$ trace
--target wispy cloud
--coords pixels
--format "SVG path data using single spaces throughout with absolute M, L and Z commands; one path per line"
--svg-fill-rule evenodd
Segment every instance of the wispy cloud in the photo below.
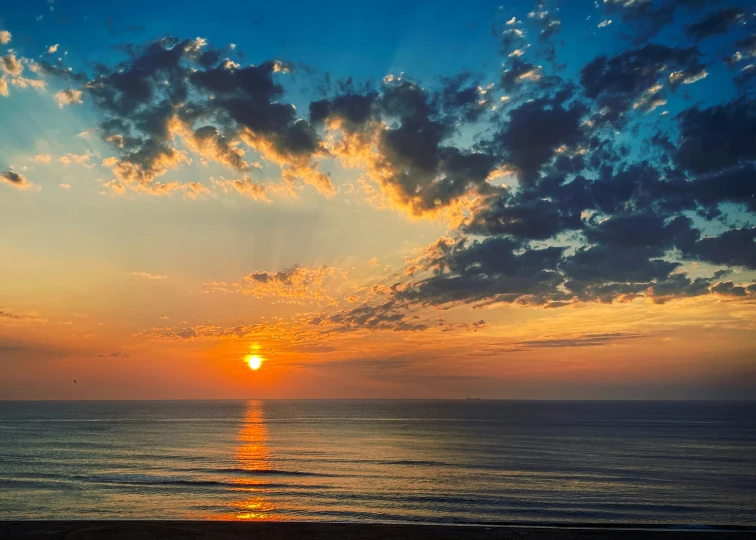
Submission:
M 162 280 L 167 279 L 168 275 L 158 275 L 140 271 L 131 272 L 133 276 L 147 279 L 152 280 Z
M 606 334 L 592 334 L 572 337 L 546 338 L 494 344 L 481 350 L 470 353 L 467 356 L 494 356 L 505 353 L 531 351 L 539 349 L 554 349 L 611 346 L 609 345 L 620 344 L 649 336 L 647 334 L 627 333 L 608 333 Z
M 274 301 L 302 304 L 307 303 L 326 303 L 335 305 L 334 290 L 346 277 L 346 272 L 334 267 L 327 267 L 309 268 L 296 266 L 285 270 L 276 272 L 263 271 L 253 272 L 244 276 L 240 282 L 228 284 L 223 282 L 209 282 L 204 284 L 206 292 L 229 292 L 245 294 L 258 298 L 268 298 Z

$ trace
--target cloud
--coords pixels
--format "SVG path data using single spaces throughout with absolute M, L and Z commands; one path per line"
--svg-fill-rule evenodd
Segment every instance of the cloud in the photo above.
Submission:
M 549 338 L 516 342 L 514 347 L 527 349 L 550 348 L 560 348 L 589 347 L 602 346 L 615 343 L 619 343 L 644 337 L 640 334 L 618 333 L 606 333 L 604 334 L 593 334 L 582 336 L 566 338 Z
M 270 298 L 274 301 L 299 304 L 310 303 L 320 303 L 337 304 L 330 290 L 347 276 L 342 270 L 332 267 L 307 268 L 299 266 L 295 266 L 286 270 L 277 272 L 258 271 L 245 275 L 240 282 L 229 284 L 221 282 L 210 282 L 205 284 L 206 290 L 210 292 L 231 292 L 249 295 L 259 299 Z
M 700 53 L 694 47 L 686 49 L 655 44 L 648 44 L 641 48 L 623 52 L 611 58 L 604 55 L 599 56 L 584 66 L 581 70 L 580 82 L 587 97 L 595 101 L 598 107 L 607 111 L 603 115 L 608 121 L 617 122 L 632 106 L 645 112 L 652 110 L 665 98 L 665 84 L 674 84 L 689 79 L 695 78 L 705 71 L 699 59 Z M 673 72 L 677 74 L 671 81 L 669 76 Z
M 696 40 L 700 40 L 713 35 L 727 33 L 730 26 L 738 22 L 745 22 L 745 11 L 740 8 L 734 7 L 732 8 L 725 8 L 706 14 L 702 19 L 695 23 L 685 27 L 685 31 L 687 35 Z
M 73 154 L 69 153 L 68 155 L 62 156 L 58 159 L 59 163 L 64 165 L 77 164 L 83 164 L 87 163 L 90 159 L 91 155 L 89 153 L 83 154 Z
M 278 321 L 244 324 L 227 327 L 223 327 L 211 324 L 199 324 L 191 326 L 159 327 L 152 328 L 135 334 L 134 337 L 157 341 L 263 341 L 270 345 L 290 346 L 311 343 L 318 343 L 322 337 L 317 331 L 304 327 L 296 321 Z
M 270 202 L 266 195 L 265 188 L 262 184 L 252 181 L 246 174 L 240 179 L 226 179 L 222 177 L 218 179 L 211 177 L 212 184 L 219 187 L 225 194 L 232 190 L 255 201 Z
M 369 262 L 370 266 L 376 267 L 379 266 L 379 262 L 377 258 L 376 257 L 372 257 Z
M 98 355 L 98 358 L 103 358 L 124 359 L 128 359 L 130 358 L 128 354 L 121 352 L 112 352 L 114 353 L 106 354 L 102 354 Z
M 8 170 L 0 172 L 0 181 L 3 181 L 19 189 L 29 189 L 35 187 L 35 185 L 27 180 L 25 177 L 11 170 Z
M 0 325 L 4 319 L 6 323 L 11 322 L 47 322 L 47 319 L 42 317 L 35 311 L 28 311 L 21 313 L 14 313 L 7 311 L 0 310 Z
M 60 185 L 61 189 L 68 190 L 71 188 L 70 184 L 61 183 Z
M 472 324 L 466 323 L 447 323 L 439 317 L 430 317 L 413 314 L 411 307 L 404 302 L 396 298 L 373 303 L 365 302 L 357 307 L 349 308 L 332 313 L 322 313 L 311 317 L 307 320 L 307 324 L 316 328 L 317 335 L 325 335 L 351 333 L 394 332 L 422 332 L 434 330 L 444 332 L 457 330 L 476 331 L 485 325 L 485 321 L 479 321 Z
M 12 39 L 12 35 L 9 31 L 5 30 L 0 30 L 0 44 L 4 45 L 8 44 L 11 40 Z
M 82 97 L 83 93 L 81 90 L 71 89 L 66 89 L 57 92 L 54 97 L 60 108 L 62 108 L 67 105 L 74 104 L 79 104 L 83 103 Z
M 409 260 L 405 270 L 370 289 L 342 293 L 336 269 L 294 267 L 282 271 L 252 272 L 235 283 L 207 282 L 205 291 L 234 293 L 283 302 L 327 304 L 325 311 L 298 323 L 320 336 L 328 332 L 461 330 L 465 327 L 429 318 L 424 310 L 503 304 L 557 308 L 586 302 L 613 303 L 642 298 L 656 304 L 711 294 L 737 302 L 747 285 L 726 285 L 717 270 L 738 272 L 753 269 L 756 151 L 756 108 L 751 91 L 756 37 L 739 37 L 728 31 L 741 20 L 742 10 L 719 6 L 693 18 L 693 9 L 712 6 L 709 0 L 606 0 L 600 28 L 612 23 L 633 45 L 617 40 L 617 49 L 568 68 L 556 64 L 553 42 L 561 25 L 557 10 L 539 0 L 526 18 L 503 20 L 495 32 L 501 41 L 501 68 L 497 78 L 466 72 L 423 82 L 404 74 L 388 75 L 376 84 L 323 78 L 317 95 L 302 112 L 288 102 L 285 84 L 294 65 L 273 58 L 250 66 L 234 48 L 216 48 L 202 39 L 167 38 L 123 47 L 123 61 L 79 74 L 58 63 L 38 62 L 39 73 L 61 80 L 98 114 L 100 134 L 114 152 L 101 163 L 114 174 L 101 188 L 118 193 L 183 194 L 190 198 L 216 190 L 269 203 L 270 193 L 296 194 L 308 184 L 327 197 L 337 192 L 322 163 L 355 170 L 368 201 L 415 218 L 445 218 L 450 231 Z M 686 88 L 706 78 L 724 53 L 740 91 L 737 98 L 721 103 L 713 93 L 695 105 L 688 105 Z M 156 330 L 165 339 L 235 339 L 249 331 L 246 327 L 219 328 L 210 325 Z M 196 162 L 229 168 L 233 173 L 210 177 L 210 185 L 160 180 L 173 170 Z M 678 25 L 690 39 L 688 48 L 649 40 L 681 13 L 691 16 Z M 258 159 L 281 170 L 279 182 L 257 181 L 251 171 Z M 717 34 L 723 46 L 699 49 L 697 42 Z
M 315 102 L 310 107 L 311 120 L 315 126 L 326 125 L 326 149 L 346 166 L 363 168 L 368 178 L 379 187 L 381 196 L 391 206 L 416 217 L 457 214 L 472 203 L 479 194 L 492 190 L 486 180 L 495 167 L 495 159 L 486 153 L 466 151 L 447 143 L 455 132 L 455 125 L 460 119 L 478 118 L 478 85 L 467 76 L 446 79 L 439 92 L 429 92 L 414 82 L 398 78 L 386 77 L 378 93 L 372 90 L 359 94 L 351 87 L 332 99 Z
M 242 145 L 260 154 L 262 158 L 280 166 L 283 181 L 290 186 L 303 182 L 312 185 L 323 194 L 330 195 L 336 192 L 328 175 L 318 170 L 315 159 L 323 154 L 320 139 L 308 122 L 297 117 L 295 108 L 281 100 L 284 92 L 276 78 L 293 70 L 289 64 L 274 60 L 244 67 L 223 58 L 227 50 L 213 48 L 203 39 L 184 40 L 168 37 L 142 45 L 128 45 L 123 48 L 130 58 L 113 67 L 100 66 L 93 79 L 57 66 L 40 62 L 43 72 L 79 85 L 75 101 L 67 94 L 67 102 L 77 102 L 83 95 L 95 106 L 100 116 L 100 131 L 104 140 L 110 143 L 118 156 L 104 160 L 120 184 L 149 193 L 162 194 L 167 190 L 156 189 L 157 179 L 173 169 L 190 162 L 191 156 L 176 144 L 182 139 L 187 150 L 241 172 L 248 170 Z
M 34 161 L 38 163 L 42 163 L 45 164 L 50 163 L 51 159 L 52 159 L 50 155 L 48 154 L 39 154 L 34 157 Z
M 529 101 L 510 111 L 508 119 L 486 148 L 490 152 L 506 156 L 507 163 L 515 169 L 521 182 L 532 182 L 537 178 L 542 166 L 555 156 L 558 147 L 573 148 L 583 143 L 585 139 L 585 133 L 581 125 L 581 121 L 588 111 L 584 104 L 576 103 L 566 106 L 565 101 L 571 97 L 568 92 L 558 94 L 552 98 L 545 98 Z
M 745 89 L 745 87 L 752 83 L 756 75 L 756 64 L 750 64 L 743 67 L 738 75 L 733 79 L 736 86 L 740 89 Z
M 756 57 L 756 34 L 753 34 L 734 43 L 734 46 L 737 50 L 732 55 L 725 58 L 725 62 L 731 69 L 736 67 L 737 63 L 750 58 Z
M 751 269 L 756 269 L 756 227 L 732 228 L 717 236 L 705 237 L 683 247 L 684 254 L 689 257 L 714 264 L 732 266 L 741 266 Z
M 158 275 L 152 274 L 145 272 L 140 272 L 142 271 L 138 272 L 132 272 L 133 277 L 134 276 L 152 280 L 162 280 L 167 279 L 168 276 L 164 275 Z
M 756 160 L 756 105 L 753 100 L 743 97 L 724 104 L 702 109 L 695 106 L 679 114 L 680 144 L 674 155 L 676 164 L 685 170 L 695 173 L 710 173 L 742 165 Z
M 0 72 L 3 72 L 13 77 L 19 77 L 22 73 L 24 68 L 22 63 L 18 60 L 14 54 L 9 54 L 4 56 L 0 57 Z
M 736 285 L 731 281 L 724 282 L 720 282 L 711 287 L 712 292 L 722 296 L 739 297 L 743 297 L 748 295 L 750 291 L 750 288 Z
M 537 240 L 550 238 L 566 230 L 583 228 L 583 223 L 579 212 L 572 211 L 568 208 L 561 208 L 557 202 L 541 199 L 532 199 L 515 195 L 505 194 L 493 200 L 487 205 L 478 209 L 464 226 L 463 230 L 469 233 L 489 236 L 500 234 L 506 234 L 521 238 Z
M 619 15 L 624 23 L 630 26 L 633 32 L 629 37 L 635 43 L 641 43 L 646 42 L 652 38 L 664 27 L 673 22 L 677 11 L 681 9 L 692 10 L 697 10 L 715 2 L 715 0 L 661 0 L 657 1 L 645 0 L 604 0 L 603 5 L 605 13 L 611 15 L 615 14 Z
M 56 52 L 57 52 L 59 46 L 58 44 L 54 44 L 54 45 L 49 46 L 47 50 L 48 54 L 53 54 Z

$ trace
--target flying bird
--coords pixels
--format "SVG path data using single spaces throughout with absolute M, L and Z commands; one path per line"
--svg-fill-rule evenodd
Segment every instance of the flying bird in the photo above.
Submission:
M 74 380 L 73 381 L 76 385 L 76 380 Z

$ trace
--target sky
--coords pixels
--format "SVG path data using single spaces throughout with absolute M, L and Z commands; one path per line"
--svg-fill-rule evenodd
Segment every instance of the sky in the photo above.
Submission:
M 0 399 L 408 398 L 575 399 L 749 399 L 756 396 L 756 11 L 747 1 L 647 0 L 472 2 L 145 2 L 123 4 L 70 0 L 34 0 L 5 6 L 0 14 L 0 290 Z M 251 355 L 262 363 L 250 370 Z

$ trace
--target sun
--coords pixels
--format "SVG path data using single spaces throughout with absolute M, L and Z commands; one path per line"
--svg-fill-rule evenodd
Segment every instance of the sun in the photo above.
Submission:
M 259 355 L 249 355 L 245 357 L 245 361 L 252 370 L 257 370 L 261 367 L 263 360 Z

